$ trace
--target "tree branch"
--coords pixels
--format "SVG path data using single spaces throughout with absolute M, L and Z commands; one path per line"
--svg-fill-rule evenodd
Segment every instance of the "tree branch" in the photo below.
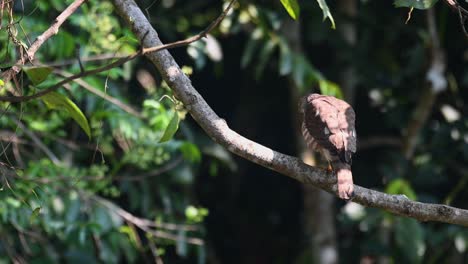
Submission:
M 122 65 L 129 61 L 141 56 L 152 52 L 154 53 L 162 50 L 184 46 L 199 40 L 204 37 L 216 27 L 224 18 L 237 0 L 232 0 L 227 7 L 216 20 L 211 23 L 207 28 L 198 34 L 183 40 L 178 41 L 167 44 L 162 44 L 146 48 L 142 48 L 137 52 L 126 56 L 120 57 L 115 61 L 109 64 L 93 69 L 94 70 L 83 71 L 78 74 L 70 76 L 55 84 L 32 95 L 24 96 L 0 96 L 0 102 L 23 102 L 38 98 L 44 95 L 57 90 L 64 85 L 76 79 L 92 75 L 109 70 Z M 141 39 L 145 39 L 147 33 L 144 32 Z
M 4 82 L 7 82 L 21 70 L 21 65 L 23 65 L 28 61 L 33 61 L 35 54 L 42 45 L 47 40 L 54 35 L 57 34 L 60 27 L 69 16 L 75 12 L 78 8 L 82 4 L 88 0 L 76 0 L 66 8 L 60 15 L 56 17 L 53 24 L 45 31 L 39 36 L 36 39 L 27 50 L 27 53 L 23 54 L 19 60 L 15 64 L 12 68 L 2 74 Z
M 336 193 L 336 178 L 330 175 L 324 170 L 306 165 L 298 159 L 272 150 L 248 139 L 231 130 L 225 120 L 216 115 L 199 93 L 193 87 L 190 80 L 182 71 L 168 51 L 163 51 L 145 54 L 157 68 L 174 93 L 184 104 L 192 116 L 212 139 L 225 147 L 230 151 L 246 159 L 295 179 L 302 183 L 312 184 L 329 192 Z M 403 195 L 390 195 L 355 185 L 355 196 L 353 201 L 369 207 L 380 208 L 399 215 L 411 217 L 423 221 L 437 221 L 468 226 L 468 211 L 444 205 L 423 203 L 410 200 Z M 124 19 L 141 42 L 143 46 L 152 47 L 162 45 L 157 33 L 135 2 L 131 0 L 113 0 L 116 9 L 120 16 Z

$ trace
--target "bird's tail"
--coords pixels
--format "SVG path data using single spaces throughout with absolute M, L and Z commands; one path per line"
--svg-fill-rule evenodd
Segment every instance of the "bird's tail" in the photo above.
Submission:
M 338 194 L 341 199 L 348 200 L 352 198 L 354 189 L 353 180 L 352 178 L 351 165 L 340 162 L 336 162 L 338 163 L 333 164 L 333 169 L 336 171 L 337 179 Z

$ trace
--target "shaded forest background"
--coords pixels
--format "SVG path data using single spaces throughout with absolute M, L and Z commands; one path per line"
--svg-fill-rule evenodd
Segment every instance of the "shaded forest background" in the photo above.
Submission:
M 352 203 L 346 203 L 233 155 L 209 139 L 177 101 L 152 65 L 142 57 L 120 67 L 67 84 L 57 92 L 72 100 L 85 115 L 91 132 L 88 137 L 74 114 L 61 108 L 50 109 L 52 99 L 42 98 L 20 103 L 2 102 L 1 127 L 0 260 L 6 263 L 101 263 L 127 262 L 142 263 L 315 263 L 411 263 L 466 263 L 467 228 L 439 223 L 423 223 Z M 235 8 L 206 39 L 169 51 L 189 75 L 194 86 L 232 129 L 252 140 L 289 155 L 315 160 L 305 148 L 298 131 L 297 101 L 299 96 L 312 92 L 335 95 L 352 103 L 357 115 L 358 151 L 353 161 L 354 182 L 359 185 L 393 194 L 403 194 L 415 200 L 467 208 L 468 159 L 467 80 L 467 42 L 457 15 L 440 1 L 430 10 L 414 10 L 407 24 L 408 8 L 396 8 L 388 1 L 350 1 L 328 2 L 336 24 L 335 30 L 315 1 L 300 1 L 301 15 L 294 22 L 278 1 L 239 1 Z M 90 0 L 69 18 L 60 29 L 36 54 L 36 69 L 24 68 L 15 81 L 2 84 L 0 94 L 31 94 L 52 85 L 83 67 L 88 69 L 110 62 L 90 59 L 105 55 L 111 57 L 139 50 L 138 42 L 113 10 L 112 2 Z M 7 71 L 36 37 L 49 27 L 53 20 L 71 1 L 13 1 L 4 7 L 0 35 L 1 71 Z M 137 1 L 166 44 L 199 33 L 221 13 L 226 4 L 219 1 Z M 161 141 L 175 117 L 182 120 L 175 135 L 165 143 Z M 46 80 L 34 80 L 37 75 L 46 75 Z

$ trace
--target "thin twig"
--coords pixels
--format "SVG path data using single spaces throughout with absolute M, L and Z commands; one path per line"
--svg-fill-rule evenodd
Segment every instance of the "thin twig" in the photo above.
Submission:
M 20 129 L 22 129 L 25 134 L 28 135 L 37 146 L 40 149 L 44 152 L 55 165 L 59 165 L 61 163 L 60 161 L 54 153 L 31 131 L 19 120 L 15 117 L 11 117 Z
M 114 97 L 109 95 L 108 94 L 97 89 L 92 86 L 85 81 L 81 79 L 74 79 L 76 80 L 72 80 L 82 87 L 92 93 L 113 104 L 120 108 L 126 112 L 138 118 L 142 118 L 143 117 L 141 113 L 129 105 L 126 104 Z M 53 72 L 55 72 L 60 75 L 64 77 L 68 77 L 72 76 L 72 74 L 59 70 L 57 70 Z
M 171 170 L 177 166 L 183 161 L 182 157 L 178 157 L 172 161 L 168 163 L 163 165 L 163 166 L 145 173 L 143 174 L 131 176 L 116 176 L 112 179 L 114 180 L 139 181 L 141 181 L 149 177 L 152 177 L 160 175 L 170 170 Z
M 105 199 L 98 196 L 93 195 L 89 196 L 88 194 L 88 198 L 93 200 L 104 206 L 115 213 L 121 217 L 126 221 L 129 221 L 140 229 L 148 233 L 153 235 L 158 238 L 163 238 L 175 241 L 179 240 L 178 239 L 177 235 L 176 235 L 163 231 L 151 229 L 155 226 L 155 221 L 152 221 L 142 218 L 136 216 L 127 211 L 113 203 Z M 186 240 L 187 243 L 195 245 L 203 245 L 204 243 L 203 239 L 192 237 L 187 237 Z

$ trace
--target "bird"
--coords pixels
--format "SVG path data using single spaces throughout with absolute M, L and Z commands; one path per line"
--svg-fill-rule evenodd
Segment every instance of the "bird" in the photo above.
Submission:
M 328 167 L 336 173 L 337 179 L 337 191 L 339 198 L 346 200 L 352 199 L 354 192 L 354 188 L 351 168 L 352 162 L 352 156 L 356 151 L 356 145 L 357 137 L 355 127 L 355 113 L 352 107 L 345 101 L 329 96 L 314 93 L 305 96 L 300 99 L 299 106 L 299 111 L 302 115 L 301 132 L 309 148 L 322 154 L 328 162 Z

